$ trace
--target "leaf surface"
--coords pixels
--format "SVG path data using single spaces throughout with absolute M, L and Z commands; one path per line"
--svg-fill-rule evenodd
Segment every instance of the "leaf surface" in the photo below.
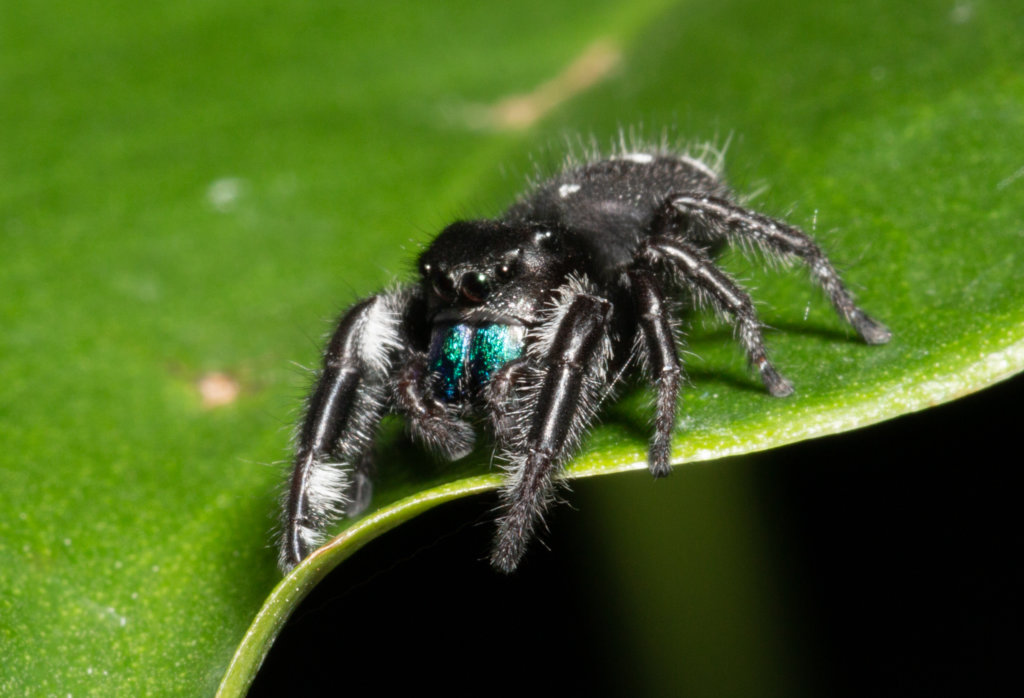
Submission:
M 8 4 L 0 22 L 0 122 L 4 123 L 0 201 L 0 366 L 0 636 L 2 693 L 113 695 L 243 694 L 280 625 L 312 585 L 359 546 L 429 507 L 499 485 L 486 450 L 448 467 L 390 439 L 373 509 L 286 579 L 279 581 L 270 542 L 289 433 L 309 377 L 289 364 L 314 365 L 332 313 L 405 273 L 418 246 L 453 217 L 496 214 L 519 191 L 534 157 L 550 170 L 564 153 L 560 133 L 585 133 L 604 146 L 622 127 L 640 123 L 647 138 L 729 142 L 726 175 L 751 205 L 815 231 L 868 310 L 891 326 L 895 339 L 885 347 L 863 347 L 843 326 L 799 271 L 771 271 L 735 256 L 724 261 L 755 292 L 778 366 L 798 387 L 795 397 L 774 401 L 749 373 L 727 327 L 701 315 L 687 328 L 688 375 L 674 457 L 680 464 L 753 451 L 861 426 L 975 391 L 1024 368 L 1024 83 L 1020 12 L 1008 3 L 871 3 L 835 7 L 800 1 L 784 13 L 761 3 L 517 3 L 514 8 L 388 3 L 365 7 L 291 6 L 223 0 L 195 5 Z M 649 415 L 644 390 L 632 390 L 609 411 L 568 473 L 589 476 L 643 467 Z M 533 128 L 516 131 L 493 105 L 528 105 Z M 591 80 L 566 69 L 576 64 L 597 71 Z

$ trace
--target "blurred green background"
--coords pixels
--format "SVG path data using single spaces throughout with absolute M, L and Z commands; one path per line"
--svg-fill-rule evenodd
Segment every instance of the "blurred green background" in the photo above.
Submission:
M 1013 2 L 818 3 L 690 2 L 348 3 L 344 2 L 4 3 L 0 14 L 0 692 L 12 695 L 211 695 L 262 600 L 278 579 L 269 538 L 290 430 L 307 383 L 321 336 L 344 305 L 406 273 L 418 246 L 456 216 L 495 215 L 536 169 L 556 166 L 575 133 L 606 147 L 624 129 L 677 142 L 730 142 L 727 174 L 739 192 L 758 192 L 756 206 L 812 228 L 842 264 L 867 306 L 892 325 L 900 342 L 875 353 L 856 346 L 799 275 L 772 276 L 734 259 L 730 266 L 759 292 L 778 358 L 803 395 L 781 408 L 760 394 L 723 326 L 699 320 L 690 336 L 692 382 L 683 417 L 695 451 L 724 438 L 721 453 L 762 448 L 750 435 L 774 418 L 770 441 L 844 403 L 866 405 L 855 419 L 830 421 L 832 431 L 947 399 L 1021 369 L 1021 332 L 1024 94 L 1022 10 Z M 485 566 L 490 500 L 411 524 L 417 532 L 335 574 L 284 641 L 315 637 L 316 647 L 267 664 L 344 686 L 374 657 L 472 685 L 500 675 L 509 687 L 539 679 L 538 665 L 562 660 L 609 693 L 719 695 L 818 694 L 872 673 L 829 661 L 818 635 L 838 625 L 808 620 L 820 606 L 800 602 L 805 558 L 829 551 L 786 542 L 817 520 L 776 511 L 798 493 L 839 502 L 909 489 L 944 460 L 983 467 L 1001 432 L 996 430 L 964 455 L 945 445 L 924 464 L 922 437 L 884 437 L 863 456 L 847 444 L 849 480 L 815 482 L 815 469 L 775 462 L 811 479 L 790 487 L 737 460 L 686 468 L 655 488 L 640 473 L 582 483 L 552 524 L 552 554 L 535 545 L 538 562 L 511 579 L 495 578 Z M 967 481 L 972 497 L 955 497 L 960 470 L 941 470 L 943 511 L 955 511 L 997 548 L 1001 542 L 999 473 Z M 591 462 L 629 462 L 643 451 L 643 395 L 630 395 L 592 440 Z M 398 443 L 380 495 L 386 500 L 486 466 L 486 454 L 448 470 Z M 996 558 L 978 561 L 978 597 L 999 605 L 1010 578 Z M 462 578 L 437 545 L 459 521 L 474 521 L 456 557 L 475 566 Z M 881 673 L 880 683 L 909 692 L 931 683 Z M 900 555 L 864 555 L 864 564 L 895 564 Z M 569 625 L 593 644 L 548 630 Z M 386 686 L 395 677 L 367 671 L 371 685 Z M 962 676 L 984 669 L 968 652 Z M 545 643 L 580 643 L 580 656 Z M 530 661 L 503 663 L 518 646 Z M 894 512 L 884 528 L 906 534 Z M 999 624 L 969 627 L 995 638 Z

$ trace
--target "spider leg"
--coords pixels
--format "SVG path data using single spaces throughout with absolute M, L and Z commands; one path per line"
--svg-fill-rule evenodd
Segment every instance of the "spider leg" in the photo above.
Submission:
M 507 443 L 515 437 L 517 400 L 516 388 L 528 373 L 528 364 L 522 357 L 504 365 L 496 371 L 483 389 L 483 397 L 487 412 L 490 416 L 496 440 L 499 444 Z
M 509 445 L 510 472 L 507 485 L 502 491 L 503 514 L 500 518 L 491 560 L 494 567 L 507 573 L 515 569 L 552 495 L 553 475 L 576 446 L 597 409 L 610 353 L 609 327 L 611 304 L 602 298 L 580 292 L 568 292 L 563 294 L 556 313 L 542 330 L 542 335 L 531 349 L 538 359 L 540 378 L 534 383 L 536 394 L 526 403 L 536 405 L 533 410 L 520 416 L 523 437 Z
M 655 236 L 647 239 L 641 252 L 651 263 L 666 262 L 681 278 L 699 300 L 706 300 L 717 310 L 730 316 L 750 362 L 760 373 L 763 382 L 771 395 L 778 397 L 790 395 L 793 391 L 793 386 L 788 380 L 781 376 L 768 357 L 761 330 L 762 326 L 750 297 L 730 276 L 716 266 L 713 261 L 704 250 L 690 243 L 666 236 Z
M 430 448 L 450 460 L 461 458 L 471 452 L 475 439 L 475 434 L 471 425 L 457 417 L 454 408 L 446 405 L 430 394 L 427 355 L 422 352 L 413 352 L 406 361 L 396 382 L 395 397 L 398 410 L 405 416 L 410 432 Z
M 648 460 L 650 472 L 656 477 L 665 477 L 670 473 L 671 442 L 682 375 L 671 319 L 671 312 L 652 271 L 646 268 L 634 268 L 628 272 L 640 326 L 646 366 L 655 383 L 657 392 L 654 434 L 650 442 Z
M 867 344 L 884 344 L 890 340 L 891 334 L 884 324 L 872 318 L 857 306 L 843 283 L 839 274 L 822 250 L 808 235 L 796 227 L 744 208 L 724 198 L 709 196 L 680 196 L 671 198 L 669 205 L 697 225 L 701 231 L 713 236 L 753 241 L 768 253 L 783 257 L 798 257 L 808 266 L 816 282 L 825 291 L 837 313 L 853 327 Z
M 298 564 L 321 541 L 324 528 L 341 514 L 354 511 L 368 502 L 371 490 L 372 454 L 373 438 L 387 403 L 389 378 L 393 361 L 401 342 L 402 320 L 412 295 L 404 290 L 373 296 L 357 303 L 343 316 L 326 349 L 321 370 L 297 435 L 294 464 L 285 499 L 279 566 L 286 571 Z

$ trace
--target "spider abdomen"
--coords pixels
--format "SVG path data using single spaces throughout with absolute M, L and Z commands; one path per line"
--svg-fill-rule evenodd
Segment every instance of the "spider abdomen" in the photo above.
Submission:
M 593 269 L 618 271 L 632 263 L 643 240 L 660 221 L 668 201 L 686 191 L 727 198 L 732 195 L 712 167 L 699 160 L 684 156 L 650 154 L 645 152 L 626 152 L 617 157 L 588 163 L 568 169 L 544 182 L 528 195 L 522 198 L 506 211 L 504 220 L 516 224 L 539 222 L 574 233 L 587 246 Z
M 495 371 L 522 354 L 525 335 L 524 326 L 494 323 L 477 325 L 461 323 L 434 324 L 427 364 L 434 377 L 434 387 L 437 398 L 446 403 L 462 402 L 481 389 L 488 381 Z

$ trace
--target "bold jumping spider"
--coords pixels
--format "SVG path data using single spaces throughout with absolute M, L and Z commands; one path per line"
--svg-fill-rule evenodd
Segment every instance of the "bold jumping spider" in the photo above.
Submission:
M 297 438 L 297 450 L 284 510 L 280 565 L 286 570 L 299 563 L 321 540 L 325 527 L 340 514 L 354 515 L 366 507 L 371 493 L 372 453 L 377 426 L 387 411 L 404 415 L 411 434 L 450 460 L 469 453 L 475 433 L 467 418 L 476 413 L 490 422 L 507 473 L 491 564 L 508 573 L 517 565 L 554 491 L 553 477 L 574 453 L 601 403 L 624 374 L 638 364 L 644 366 L 656 389 L 654 429 L 647 462 L 656 478 L 669 474 L 672 436 L 682 377 L 676 334 L 677 303 L 672 298 L 680 292 L 730 318 L 748 358 L 772 396 L 787 396 L 794 390 L 768 359 L 757 314 L 748 293 L 714 263 L 713 254 L 728 242 L 757 247 L 774 258 L 797 258 L 805 263 L 838 312 L 869 345 L 888 342 L 891 332 L 857 307 L 830 261 L 808 235 L 793 226 L 739 206 L 713 167 L 696 158 L 665 152 L 631 152 L 569 168 L 526 194 L 497 220 L 459 221 L 448 226 L 418 258 L 419 281 L 363 299 L 345 313 L 330 341 Z

